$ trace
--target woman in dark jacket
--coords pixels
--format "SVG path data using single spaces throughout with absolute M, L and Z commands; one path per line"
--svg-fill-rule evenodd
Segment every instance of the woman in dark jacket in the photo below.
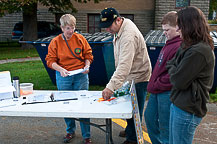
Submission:
M 172 103 L 170 109 L 170 113 L 169 140 L 170 144 L 188 144 L 192 143 L 192 142 L 196 128 L 200 123 L 202 119 L 205 115 L 207 111 L 206 103 L 208 102 L 209 98 L 209 91 L 211 88 L 213 83 L 214 75 L 215 56 L 213 51 L 214 47 L 212 38 L 209 33 L 209 29 L 208 24 L 204 15 L 201 10 L 193 6 L 189 6 L 184 9 L 180 10 L 177 14 L 178 15 L 177 22 L 177 31 L 179 31 L 182 39 L 182 43 L 174 58 L 167 63 L 168 72 L 170 75 L 170 80 L 173 87 L 172 89 L 170 98 Z

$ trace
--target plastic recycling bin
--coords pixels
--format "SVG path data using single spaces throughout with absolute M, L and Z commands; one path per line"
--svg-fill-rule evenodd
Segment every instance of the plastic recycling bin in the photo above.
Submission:
M 158 58 L 158 56 L 161 50 L 165 44 L 166 43 L 166 39 L 165 35 L 164 35 L 162 30 L 151 30 L 145 37 L 146 42 L 150 59 L 151 61 L 152 66 L 154 69 L 154 66 Z M 215 63 L 214 80 L 212 88 L 210 91 L 211 93 L 215 93 L 217 85 L 217 53 L 217 32 L 213 31 L 209 33 L 212 37 L 214 42 L 214 47 L 215 47 L 214 51 L 216 59 L 215 58 Z
M 111 34 L 107 33 L 94 33 L 96 34 L 81 33 L 87 40 L 91 47 L 94 58 L 93 62 L 90 67 L 89 78 L 90 85 L 103 85 L 103 86 L 107 84 L 115 69 L 114 62 L 113 44 L 112 43 L 113 36 Z M 40 39 L 39 39 L 35 41 L 24 41 L 20 43 L 28 43 L 34 45 L 43 63 L 43 64 L 47 71 L 49 76 L 52 81 L 53 84 L 56 84 L 56 81 L 55 70 L 48 68 L 46 63 L 45 58 L 48 52 L 48 47 L 50 43 L 50 41 L 56 36 L 52 36 Z

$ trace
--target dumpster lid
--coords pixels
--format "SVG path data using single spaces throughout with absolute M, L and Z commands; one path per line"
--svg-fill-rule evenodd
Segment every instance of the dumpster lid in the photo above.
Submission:
M 150 30 L 146 36 L 145 35 L 145 39 L 147 46 L 161 46 L 161 47 L 165 45 L 167 39 L 163 32 L 163 30 Z M 211 31 L 210 34 L 212 36 L 214 43 L 215 48 L 217 48 L 217 32 L 215 31 Z
M 214 43 L 214 47 L 217 48 L 217 32 L 215 31 L 211 31 L 210 34 L 212 36 Z
M 88 42 L 89 43 L 99 43 L 112 42 L 113 38 L 113 35 L 107 32 L 98 32 L 93 34 L 87 33 L 79 33 L 84 36 Z M 51 40 L 55 37 L 57 36 L 55 35 L 53 35 L 51 36 L 39 39 L 33 42 L 34 43 L 50 43 Z
M 150 30 L 149 32 L 145 37 L 146 44 L 149 46 L 164 46 L 164 45 L 166 42 L 166 38 L 162 30 Z

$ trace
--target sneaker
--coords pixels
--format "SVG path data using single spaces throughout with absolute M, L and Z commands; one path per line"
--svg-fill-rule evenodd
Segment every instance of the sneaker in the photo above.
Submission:
M 92 142 L 90 138 L 87 138 L 84 140 L 84 144 L 92 144 Z
M 126 132 L 124 131 L 120 131 L 119 136 L 122 137 L 126 137 Z
M 137 142 L 135 141 L 130 141 L 126 140 L 126 142 L 125 140 L 123 144 L 137 144 Z
M 64 138 L 64 143 L 69 143 L 71 139 L 75 137 L 75 133 L 69 134 L 71 133 L 67 133 L 67 134 Z

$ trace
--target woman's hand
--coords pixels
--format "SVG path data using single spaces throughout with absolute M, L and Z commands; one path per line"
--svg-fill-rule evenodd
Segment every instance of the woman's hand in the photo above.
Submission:
M 89 72 L 89 67 L 91 66 L 87 65 L 83 68 L 86 69 L 83 73 L 84 74 L 90 73 Z
M 66 69 L 62 68 L 63 69 L 59 69 L 61 70 L 59 71 L 62 77 L 64 77 L 68 76 L 69 73 Z
M 55 62 L 53 63 L 52 64 L 52 68 L 57 71 L 59 71 L 62 77 L 64 77 L 68 76 L 69 72 L 67 70 L 60 66 Z

